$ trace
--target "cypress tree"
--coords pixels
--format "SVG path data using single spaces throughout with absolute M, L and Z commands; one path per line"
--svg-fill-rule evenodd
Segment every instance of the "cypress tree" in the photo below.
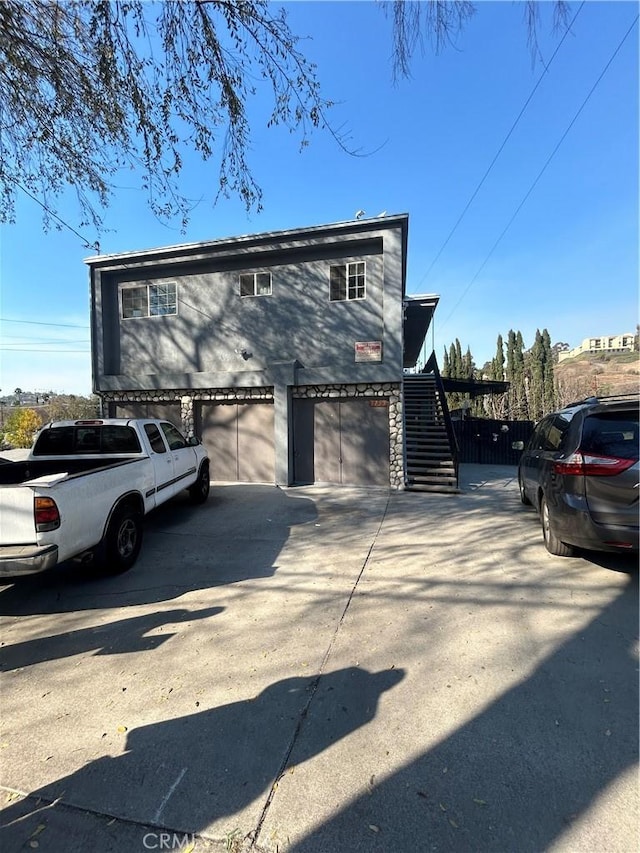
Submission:
M 508 334 L 507 343 L 506 379 L 510 384 L 509 390 L 507 395 L 508 417 L 511 419 L 516 419 L 516 400 L 515 377 L 515 356 L 516 338 L 514 330 L 509 330 Z
M 544 349 L 542 340 L 542 336 L 539 329 L 537 329 L 534 343 L 529 354 L 528 376 L 529 382 L 529 393 L 528 397 L 529 407 L 529 414 L 532 419 L 539 420 L 542 416 L 544 412 L 543 400 L 544 390 Z
M 455 344 L 455 378 L 464 378 L 463 360 L 460 341 L 456 337 Z
M 550 336 L 546 327 L 542 333 L 542 343 L 544 356 L 543 379 L 543 408 L 545 415 L 556 408 L 556 399 L 554 375 L 554 353 L 551 344 Z
M 474 364 L 472 356 L 469 345 L 463 358 L 462 373 L 462 378 L 470 380 L 474 378 Z
M 450 377 L 450 366 L 448 353 L 446 347 L 444 349 L 443 359 L 442 376 L 445 377 Z
M 492 363 L 494 376 L 492 378 L 498 381 L 504 381 L 504 367 L 505 361 L 503 347 L 503 339 L 501 334 L 499 334 L 497 340 L 496 355 Z
M 513 362 L 514 406 L 514 410 L 511 416 L 517 419 L 528 419 L 529 415 L 527 402 L 526 383 L 524 356 L 524 342 L 521 332 L 517 331 L 514 341 Z

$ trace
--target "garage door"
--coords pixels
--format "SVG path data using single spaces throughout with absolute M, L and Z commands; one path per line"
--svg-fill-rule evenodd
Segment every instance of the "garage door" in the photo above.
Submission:
M 323 482 L 358 485 L 389 485 L 389 425 L 387 400 L 371 400 L 353 399 L 339 401 L 317 400 L 294 400 L 294 476 L 297 483 Z
M 135 403 L 126 402 L 128 403 L 109 403 L 110 413 L 113 409 L 112 417 L 156 418 L 169 421 L 182 431 L 181 420 L 181 408 L 179 402 Z
M 196 430 L 209 454 L 213 479 L 226 481 L 275 483 L 274 420 L 274 403 L 260 402 L 246 403 L 215 404 L 203 403 L 196 408 Z

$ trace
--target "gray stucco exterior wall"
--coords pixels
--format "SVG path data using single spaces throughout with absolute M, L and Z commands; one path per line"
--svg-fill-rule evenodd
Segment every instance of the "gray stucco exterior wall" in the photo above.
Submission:
M 212 389 L 273 388 L 276 483 L 290 484 L 293 470 L 292 393 L 299 386 L 370 386 L 374 383 L 400 383 L 403 360 L 403 315 L 408 217 L 403 215 L 373 220 L 358 221 L 89 259 L 91 294 L 92 353 L 94 391 L 106 400 L 149 399 L 150 395 L 178 396 L 182 403 L 183 427 L 193 429 L 193 397 L 208 398 Z M 122 290 L 130 285 L 176 283 L 177 313 L 166 316 L 122 318 Z M 366 264 L 366 299 L 330 301 L 329 267 L 349 263 Z M 270 295 L 240 296 L 239 275 L 246 272 L 272 274 Z M 381 344 L 381 361 L 355 361 L 355 342 L 372 341 Z

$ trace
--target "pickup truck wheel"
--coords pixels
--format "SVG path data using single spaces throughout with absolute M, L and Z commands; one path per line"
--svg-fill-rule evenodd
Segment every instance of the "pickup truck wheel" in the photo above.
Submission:
M 208 463 L 203 463 L 199 471 L 197 479 L 193 486 L 190 487 L 189 494 L 192 502 L 197 504 L 204 503 L 208 497 L 210 489 L 210 473 Z
M 546 499 L 542 496 L 540 508 L 540 512 L 544 542 L 546 548 L 549 553 L 556 556 L 569 557 L 574 555 L 574 548 L 561 541 L 554 533 L 551 529 L 549 509 Z
M 105 556 L 104 567 L 105 571 L 111 574 L 118 574 L 128 570 L 133 566 L 139 554 L 142 545 L 143 527 L 141 514 L 132 508 L 125 507 L 115 511 L 108 528 L 105 539 Z

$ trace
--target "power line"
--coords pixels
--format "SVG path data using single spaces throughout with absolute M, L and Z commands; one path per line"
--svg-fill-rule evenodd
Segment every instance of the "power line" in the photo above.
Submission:
M 0 322 L 14 323 L 49 326 L 56 327 L 70 328 L 89 329 L 88 325 L 65 324 L 57 323 L 48 323 L 40 321 L 29 321 L 6 318 L 0 318 Z
M 22 349 L 13 349 L 9 347 L 0 347 L 0 351 L 22 353 L 37 353 L 60 354 L 64 353 L 67 354 L 71 353 L 78 354 L 89 354 L 91 350 L 63 350 L 41 349 L 34 349 L 30 348 Z
M 99 253 L 100 247 L 97 241 L 92 243 L 54 212 L 44 203 L 13 178 L 9 178 L 18 188 L 39 205 L 42 207 L 46 214 L 54 219 L 61 225 L 69 230 L 83 242 L 84 248 L 93 250 Z
M 637 15 L 584 100 L 533 182 L 508 222 L 471 280 L 440 327 L 441 331 L 475 282 L 509 229 L 536 186 L 586 105 L 633 29 L 637 23 L 640 16 Z
M 562 38 L 551 57 L 512 125 L 486 171 L 476 187 L 429 267 L 417 285 L 417 290 L 427 278 L 462 221 L 467 212 L 506 145 L 538 88 L 548 71 L 553 61 L 572 28 L 585 3 L 583 0 L 572 20 L 566 29 Z
M 86 344 L 90 343 L 90 339 L 41 338 L 37 337 L 33 338 L 28 338 L 24 336 L 17 336 L 3 335 L 3 341 L 6 345 L 11 347 L 18 346 L 25 346 L 34 344 L 45 345 L 55 345 Z

